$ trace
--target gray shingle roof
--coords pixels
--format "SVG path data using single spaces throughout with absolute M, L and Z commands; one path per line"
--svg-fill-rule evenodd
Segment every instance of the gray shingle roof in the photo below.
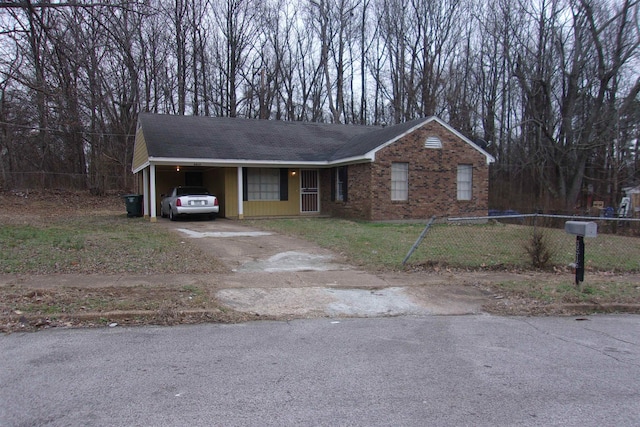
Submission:
M 373 126 L 341 125 L 304 122 L 293 122 L 230 118 L 220 118 L 197 116 L 178 116 L 141 113 L 139 117 L 148 151 L 149 157 L 216 159 L 262 161 L 303 162 L 329 162 L 337 151 L 355 152 L 346 148 L 351 140 L 357 140 L 367 134 L 373 133 L 382 128 Z
M 391 126 L 370 128 L 370 131 L 355 136 L 345 143 L 340 146 L 332 155 L 330 160 L 333 161 L 355 157 L 362 156 L 403 134 L 421 123 L 425 122 L 427 119 L 422 118 Z
M 179 159 L 196 159 L 216 161 L 248 162 L 305 163 L 336 163 L 361 160 L 366 161 L 368 154 L 401 136 L 420 125 L 436 118 L 422 118 L 387 127 L 314 123 L 197 116 L 182 116 L 141 113 L 139 119 L 150 158 Z M 492 156 L 444 123 L 438 121 L 487 157 L 488 162 L 495 161 Z

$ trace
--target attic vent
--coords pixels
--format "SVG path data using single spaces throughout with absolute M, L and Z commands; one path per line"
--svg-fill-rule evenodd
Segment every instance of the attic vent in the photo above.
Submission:
M 425 148 L 436 149 L 441 149 L 442 147 L 442 143 L 440 139 L 436 136 L 431 136 L 426 139 L 425 144 Z

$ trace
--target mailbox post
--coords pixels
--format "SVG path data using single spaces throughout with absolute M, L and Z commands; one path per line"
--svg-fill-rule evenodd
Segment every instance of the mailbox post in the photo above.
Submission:
M 575 262 L 573 266 L 575 270 L 575 283 L 578 287 L 584 280 L 584 254 L 585 250 L 584 241 L 584 237 L 597 237 L 597 225 L 595 222 L 573 221 L 567 221 L 565 224 L 565 231 L 569 234 L 576 235 L 576 243 Z

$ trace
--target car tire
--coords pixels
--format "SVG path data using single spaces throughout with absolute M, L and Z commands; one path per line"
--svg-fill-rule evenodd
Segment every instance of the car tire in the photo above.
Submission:
M 174 214 L 172 209 L 170 209 L 169 212 L 169 219 L 172 221 L 176 221 L 176 219 L 177 219 L 175 214 Z
M 217 215 L 216 213 L 212 213 L 210 214 L 209 215 L 209 219 L 213 221 L 216 219 Z
M 167 215 L 166 214 L 164 211 L 162 206 L 161 205 L 160 214 L 161 218 L 166 218 Z

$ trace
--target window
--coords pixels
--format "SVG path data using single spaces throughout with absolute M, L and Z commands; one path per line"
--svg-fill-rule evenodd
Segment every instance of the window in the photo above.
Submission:
M 408 163 L 397 163 L 393 162 L 391 170 L 391 200 L 398 201 L 404 201 L 408 200 Z
M 336 168 L 335 173 L 335 201 L 347 201 L 347 168 L 348 167 L 345 166 Z
M 466 164 L 462 164 L 458 165 L 457 174 L 457 200 L 472 200 L 472 165 Z
M 280 170 L 275 168 L 249 168 L 247 172 L 247 196 L 249 201 L 260 200 L 280 200 Z

